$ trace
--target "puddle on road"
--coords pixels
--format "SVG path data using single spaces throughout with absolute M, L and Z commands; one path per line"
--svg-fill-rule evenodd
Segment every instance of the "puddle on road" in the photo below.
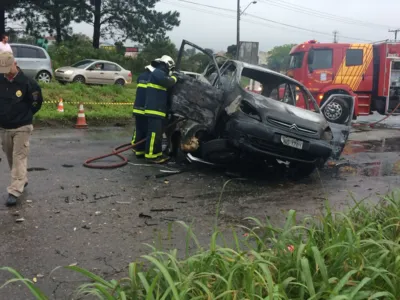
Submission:
M 126 128 L 107 128 L 95 130 L 84 132 L 84 136 L 89 140 L 117 140 L 122 138 L 126 138 L 127 142 L 127 143 L 131 141 L 132 134 L 133 132 L 133 128 L 126 127 Z
M 400 175 L 400 139 L 396 138 L 387 138 L 380 141 L 349 141 L 346 145 L 342 155 L 344 159 L 348 160 L 348 163 L 338 164 L 335 168 L 337 172 L 337 176 L 366 176 L 371 177 L 394 176 Z
M 372 152 L 376 153 L 389 152 L 400 152 L 400 138 L 386 138 L 379 141 L 374 140 L 370 141 L 348 141 L 343 151 L 342 155 L 349 155 L 361 153 Z

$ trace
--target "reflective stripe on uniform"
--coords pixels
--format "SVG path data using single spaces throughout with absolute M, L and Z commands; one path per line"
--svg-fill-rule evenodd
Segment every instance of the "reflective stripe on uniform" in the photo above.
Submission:
M 134 145 L 135 144 L 136 136 L 136 130 L 135 130 L 133 135 L 132 138 L 131 144 Z
M 147 84 L 140 83 L 136 85 L 138 86 L 136 87 L 141 88 L 147 88 Z
M 143 110 L 138 109 L 134 108 L 133 111 L 133 113 L 144 115 L 145 113 L 145 111 Z
M 152 110 L 145 110 L 144 113 L 150 115 L 154 115 L 164 117 L 166 117 L 166 113 L 158 111 Z
M 154 154 L 153 155 L 155 141 L 156 137 L 156 133 L 154 132 L 152 132 L 151 136 L 149 152 L 148 154 L 145 154 L 145 157 L 148 158 L 156 158 L 162 155 L 162 152 Z
M 171 78 L 173 78 L 175 82 L 177 82 L 177 78 L 175 76 L 171 76 Z
M 166 88 L 159 85 L 154 84 L 150 83 L 148 83 L 147 86 L 147 88 L 153 88 L 159 90 L 167 91 L 167 90 Z
M 145 151 L 136 151 L 135 149 L 135 154 L 138 155 L 144 155 L 145 153 Z

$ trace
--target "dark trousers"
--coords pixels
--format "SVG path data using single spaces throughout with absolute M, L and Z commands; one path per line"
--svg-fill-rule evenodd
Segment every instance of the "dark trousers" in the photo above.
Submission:
M 135 125 L 135 129 L 132 138 L 132 145 L 146 138 L 147 134 L 147 126 L 148 121 L 146 116 L 142 115 L 135 115 L 135 120 L 136 124 Z M 134 147 L 134 151 L 137 155 L 141 156 L 145 154 L 146 142 L 144 142 Z
M 155 159 L 162 156 L 162 138 L 165 120 L 160 118 L 148 116 L 147 119 L 147 137 L 146 144 L 145 157 L 149 159 Z

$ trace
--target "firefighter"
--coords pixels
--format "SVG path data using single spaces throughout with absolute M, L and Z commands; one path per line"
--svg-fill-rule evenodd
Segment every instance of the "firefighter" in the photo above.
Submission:
M 151 72 L 154 70 L 154 66 L 149 65 L 145 67 L 145 71 L 138 76 L 137 83 L 136 98 L 134 103 L 133 110 L 133 114 L 135 118 L 135 128 L 132 139 L 132 145 L 140 141 L 146 137 L 147 133 L 147 119 L 145 116 L 146 92 L 147 88 L 147 84 L 149 80 Z M 142 143 L 138 145 L 133 150 L 137 158 L 144 158 L 145 154 L 145 143 Z
M 18 67 L 12 53 L 8 52 L 0 52 L 0 92 L 0 137 L 3 150 L 7 158 L 11 173 L 11 184 L 7 189 L 8 193 L 7 206 L 14 206 L 28 184 L 27 173 L 27 162 L 29 150 L 29 141 L 33 128 L 32 122 L 34 114 L 40 110 L 43 100 L 40 86 L 33 79 L 29 79 Z
M 170 72 L 175 68 L 175 61 L 170 57 L 164 54 L 160 59 L 156 59 L 154 63 L 155 68 L 151 73 L 147 87 L 146 96 L 145 115 L 147 118 L 147 135 L 145 157 L 149 162 L 160 164 L 169 160 L 169 157 L 162 152 L 162 137 L 164 125 L 167 115 L 168 89 L 174 86 L 178 79 L 177 76 L 169 76 Z

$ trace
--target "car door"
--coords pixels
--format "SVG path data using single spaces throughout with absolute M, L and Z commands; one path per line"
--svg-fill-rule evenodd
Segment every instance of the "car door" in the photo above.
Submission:
M 215 82 L 219 82 L 221 73 L 214 56 L 200 47 L 188 41 L 183 40 L 179 52 L 176 66 L 176 70 L 180 70 L 181 64 L 185 50 L 185 46 L 189 46 L 194 48 L 209 58 L 210 62 L 209 66 L 207 68 L 210 72 L 207 74 L 215 73 L 214 79 L 206 76 L 210 83 L 206 83 L 200 80 L 192 79 L 188 76 L 184 82 L 178 82 L 172 91 L 171 96 L 171 111 L 175 114 L 186 118 L 203 126 L 209 131 L 213 131 L 216 123 L 216 120 L 223 104 L 223 91 L 215 86 Z
M 332 159 L 339 159 L 342 152 L 349 137 L 351 128 L 352 121 L 352 117 L 354 113 L 355 103 L 355 97 L 349 95 L 337 94 L 332 94 L 327 100 L 321 107 L 320 109 L 322 112 L 324 108 L 330 104 L 336 101 L 345 101 L 350 109 L 350 113 L 348 118 L 340 123 L 338 122 L 333 123 L 327 120 L 333 136 L 331 143 L 333 151 L 332 152 Z
M 28 76 L 28 77 L 35 78 L 41 63 L 40 54 L 37 49 L 33 47 L 17 45 L 18 46 L 12 46 L 15 57 L 18 65 L 24 73 L 24 74 Z M 15 48 L 15 53 L 14 51 Z
M 100 62 L 95 62 L 87 68 L 85 72 L 86 82 L 90 84 L 105 84 L 106 82 L 104 78 L 104 64 Z M 96 68 L 97 65 L 100 65 L 100 69 Z
M 104 63 L 104 77 L 103 77 L 106 84 L 113 84 L 115 83 L 117 79 L 121 77 L 121 68 L 119 68 L 116 64 L 110 63 Z

